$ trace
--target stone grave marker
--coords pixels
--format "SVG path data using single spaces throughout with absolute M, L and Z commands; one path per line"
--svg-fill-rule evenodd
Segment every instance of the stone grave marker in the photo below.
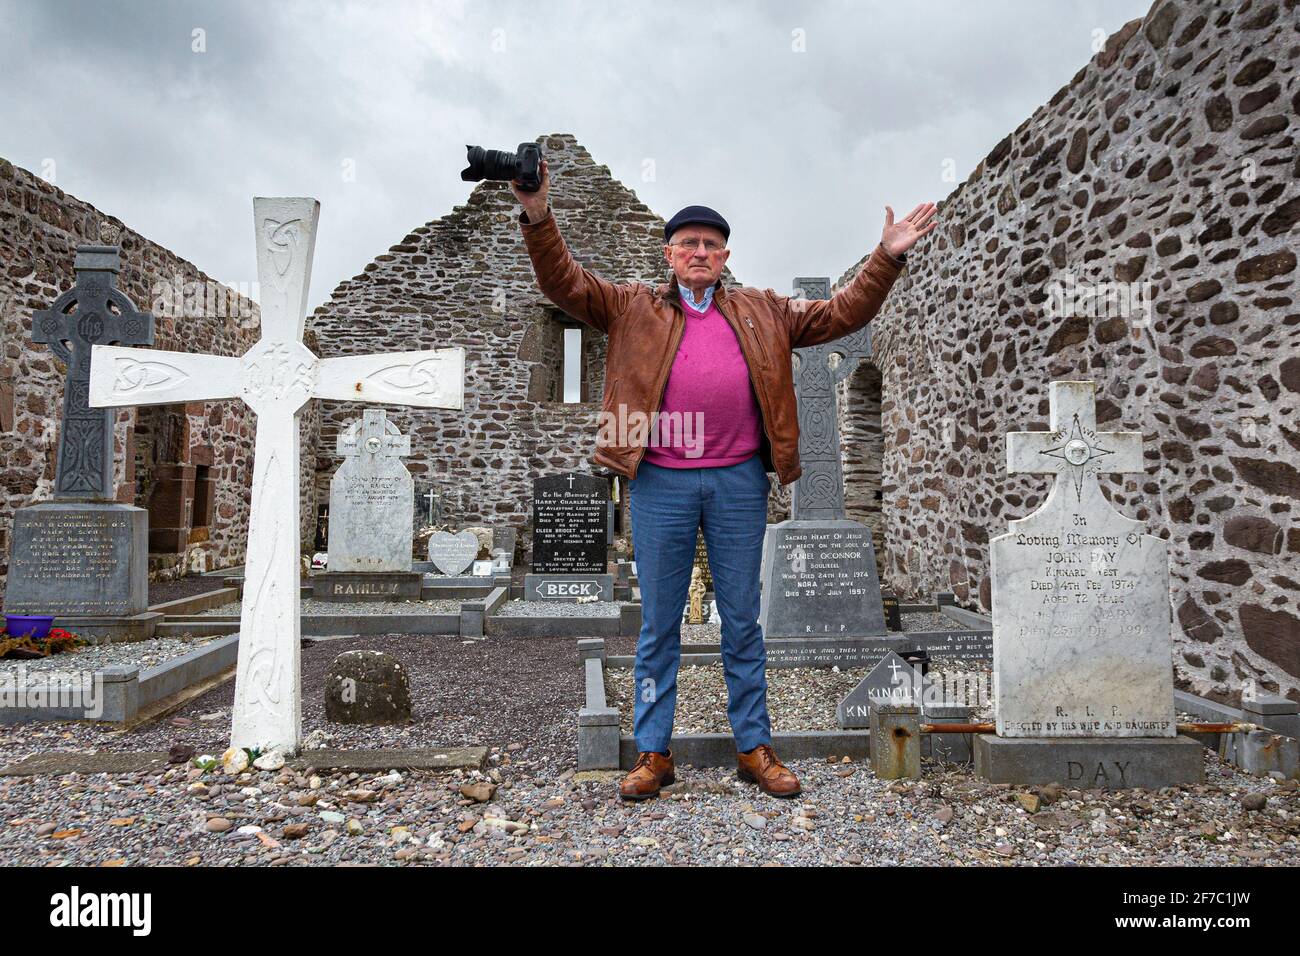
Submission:
M 327 571 L 311 577 L 314 598 L 339 601 L 417 599 L 421 596 L 421 574 L 412 571 L 411 542 L 414 532 L 410 504 L 414 483 L 401 458 L 410 454 L 410 442 L 387 417 L 382 409 L 366 408 L 362 418 L 351 421 L 337 437 L 336 449 L 343 461 L 331 479 Z
M 413 492 L 413 479 L 400 458 L 410 455 L 411 443 L 386 416 L 382 409 L 366 408 L 362 418 L 350 422 L 337 439 L 337 452 L 344 460 L 331 479 L 329 518 L 329 570 L 341 572 L 411 571 L 411 541 L 413 536 L 412 515 L 409 505 Z
M 4 602 L 8 613 L 56 615 L 58 624 L 87 639 L 143 638 L 151 635 L 154 616 L 147 614 L 148 519 L 145 509 L 114 502 L 113 469 L 113 410 L 90 407 L 89 398 L 92 347 L 105 343 L 152 344 L 153 315 L 139 312 L 117 286 L 119 255 L 117 247 L 80 246 L 75 259 L 76 283 L 47 309 L 33 314 L 32 341 L 46 344 L 67 367 L 53 500 L 17 509 L 14 517 L 10 563 Z
M 1098 432 L 1095 416 L 1093 381 L 1058 381 L 1050 384 L 1050 430 L 1007 434 L 1008 473 L 1052 474 L 1055 480 L 1045 503 L 1030 516 L 1009 522 L 1009 532 L 991 540 L 994 666 L 997 737 L 977 740 L 976 769 L 997 782 L 1035 783 L 1054 782 L 1083 787 L 1160 786 L 1200 779 L 1204 768 L 1198 742 L 1176 736 L 1167 547 L 1162 538 L 1144 533 L 1143 523 L 1119 514 L 1107 501 L 1097 480 L 1100 473 L 1143 473 L 1142 436 L 1137 432 Z
M 299 745 L 301 717 L 299 592 L 300 586 L 299 414 L 311 398 L 451 409 L 463 409 L 463 348 L 319 358 L 301 343 L 320 203 L 306 198 L 254 198 L 254 213 L 258 275 L 261 293 L 261 339 L 241 357 L 154 351 L 94 345 L 90 376 L 91 407 L 186 403 L 241 398 L 258 415 L 232 730 L 232 745 L 295 752 Z
M 608 572 L 609 485 L 606 479 L 591 475 L 571 473 L 534 479 L 533 525 L 531 573 L 525 575 L 525 597 L 530 600 L 556 600 L 575 601 L 581 597 L 595 597 L 600 600 L 613 600 L 613 575 Z
M 472 565 L 480 550 L 480 539 L 471 531 L 466 530 L 455 534 L 444 531 L 433 532 L 428 541 L 428 559 L 442 574 L 452 576 L 461 575 Z
M 887 633 L 871 532 L 865 525 L 845 518 L 836 394 L 836 384 L 850 373 L 860 359 L 870 356 L 869 328 L 837 340 L 797 352 L 799 363 L 797 383 L 802 473 L 792 492 L 792 519 L 769 526 L 764 541 L 760 622 L 765 638 L 823 637 L 840 639 L 878 636 Z M 796 278 L 796 293 L 808 299 L 830 299 L 829 279 Z
M 842 728 L 864 729 L 869 727 L 869 712 L 872 707 L 884 704 L 908 706 L 921 706 L 922 696 L 916 671 L 896 653 L 888 651 L 875 666 L 840 702 L 837 708 L 837 724 Z

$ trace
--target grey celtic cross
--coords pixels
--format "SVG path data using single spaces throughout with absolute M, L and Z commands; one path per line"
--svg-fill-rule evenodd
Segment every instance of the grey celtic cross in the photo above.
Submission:
M 856 368 L 859 361 L 871 355 L 870 326 L 842 338 L 813 347 L 794 350 L 799 359 L 796 383 L 800 435 L 799 453 L 803 471 L 792 491 L 792 519 L 843 519 L 845 515 L 836 386 Z M 829 277 L 797 277 L 794 281 L 795 299 L 830 299 Z M 840 361 L 832 368 L 831 355 L 840 355 Z
M 35 312 L 32 319 L 32 341 L 49 345 L 51 350 L 67 367 L 53 499 L 60 500 L 113 499 L 113 409 L 88 406 L 92 346 L 114 343 L 152 346 L 154 339 L 154 317 L 137 311 L 129 299 L 115 287 L 120 266 L 117 246 L 78 246 L 74 263 L 77 278 L 73 288 L 59 296 L 49 309 Z

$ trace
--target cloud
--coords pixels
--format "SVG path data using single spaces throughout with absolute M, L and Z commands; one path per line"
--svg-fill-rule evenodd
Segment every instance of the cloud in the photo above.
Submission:
M 794 274 L 837 276 L 878 242 L 887 202 L 900 217 L 919 202 L 944 198 L 1000 139 L 1067 83 L 1093 54 L 1095 39 L 1146 13 L 1149 3 L 1125 0 L 1065 5 L 1010 2 L 908 4 L 732 2 L 416 4 L 14 0 L 0 3 L 0 72 L 7 116 L 0 126 L 0 155 L 33 171 L 53 159 L 56 183 L 227 282 L 253 281 L 252 195 L 314 195 L 323 205 L 311 299 L 313 305 L 412 229 L 465 201 L 471 187 L 459 180 L 465 142 L 506 149 L 547 132 L 568 131 L 664 217 L 694 201 L 718 207 L 733 225 L 731 270 L 744 283 L 788 292 Z M 946 159 L 956 171 L 956 182 L 942 179 Z

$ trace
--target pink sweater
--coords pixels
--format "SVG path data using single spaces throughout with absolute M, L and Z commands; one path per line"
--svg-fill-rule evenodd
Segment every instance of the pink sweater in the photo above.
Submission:
M 761 415 L 750 379 L 747 365 L 734 332 L 715 304 L 711 303 L 703 314 L 684 304 L 685 326 L 664 392 L 659 417 L 650 434 L 644 461 L 669 468 L 694 468 L 738 465 L 759 451 L 762 432 Z

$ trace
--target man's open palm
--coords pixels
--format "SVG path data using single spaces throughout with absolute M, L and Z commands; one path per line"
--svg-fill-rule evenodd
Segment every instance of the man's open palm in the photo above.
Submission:
M 919 239 L 934 229 L 939 223 L 933 219 L 937 211 L 937 206 L 933 203 L 921 203 L 903 219 L 895 224 L 893 209 L 889 206 L 885 206 L 887 215 L 881 241 L 886 251 L 896 257 L 900 256 L 913 246 Z

